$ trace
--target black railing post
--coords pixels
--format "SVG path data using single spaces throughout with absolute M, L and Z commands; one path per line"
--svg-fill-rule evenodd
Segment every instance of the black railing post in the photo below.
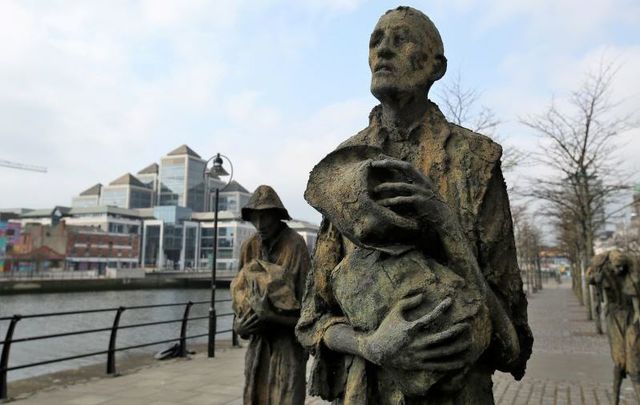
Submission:
M 0 402 L 6 399 L 8 395 L 7 378 L 7 373 L 8 363 L 10 351 L 13 335 L 17 322 L 21 319 L 21 315 L 14 315 L 10 322 L 5 338 L 2 351 L 0 358 Z
M 208 343 L 208 357 L 212 358 L 215 357 L 215 338 L 217 330 L 217 318 L 215 309 L 210 308 L 209 313 L 209 320 Z
M 180 340 L 179 345 L 180 343 L 179 351 L 180 357 L 186 357 L 187 355 L 186 341 L 187 327 L 188 318 L 189 318 L 190 309 L 194 302 L 189 301 L 186 305 L 181 325 Z
M 238 336 L 235 330 L 235 327 L 236 315 L 233 316 L 232 325 L 232 346 L 234 347 L 238 347 L 239 345 Z
M 121 315 L 126 309 L 125 307 L 121 306 L 117 309 L 112 328 L 110 337 L 107 358 L 107 374 L 112 375 L 116 375 L 115 351 L 116 341 L 118 328 Z

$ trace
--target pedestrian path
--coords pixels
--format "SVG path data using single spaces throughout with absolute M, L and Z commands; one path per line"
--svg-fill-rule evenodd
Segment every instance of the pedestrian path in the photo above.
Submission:
M 586 320 L 584 307 L 580 306 L 568 286 L 551 285 L 529 298 L 529 317 L 536 341 L 525 378 L 519 383 L 508 375 L 498 372 L 494 377 L 494 393 L 497 405 L 570 405 L 611 404 L 612 364 L 606 337 L 595 333 L 593 323 Z M 242 404 L 244 349 L 230 348 L 218 351 L 214 359 L 208 359 L 205 354 L 197 354 L 189 360 L 178 359 L 164 362 L 128 375 L 102 378 L 98 380 L 40 392 L 28 398 L 15 401 L 15 405 L 168 405 L 183 404 L 187 405 Z M 630 384 L 625 380 L 621 404 L 636 404 Z M 307 404 L 318 405 L 327 403 L 316 398 L 307 398 Z
M 559 285 L 554 283 L 548 285 L 541 291 L 529 296 L 529 320 L 535 339 L 532 356 L 527 367 L 527 372 L 523 380 L 518 383 L 506 374 L 498 373 L 494 374 L 494 397 L 498 405 L 512 405 L 547 404 L 556 405 L 611 404 L 613 369 L 607 336 L 595 334 L 594 322 L 587 320 L 585 307 L 579 304 L 570 287 L 570 283 Z M 626 379 L 622 387 L 621 404 L 633 405 L 637 404 L 630 382 Z

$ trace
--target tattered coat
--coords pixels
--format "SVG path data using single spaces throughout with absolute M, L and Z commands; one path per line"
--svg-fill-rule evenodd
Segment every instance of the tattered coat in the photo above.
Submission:
M 316 246 L 311 273 L 308 278 L 300 321 L 297 326 L 297 334 L 301 343 L 313 351 L 315 358 L 310 384 L 310 392 L 329 400 L 337 400 L 355 404 L 364 401 L 369 404 L 405 403 L 436 404 L 489 403 L 493 402 L 491 376 L 495 369 L 510 372 L 517 378 L 521 378 L 531 351 L 533 338 L 527 322 L 526 301 L 517 264 L 512 222 L 507 193 L 500 166 L 501 147 L 488 138 L 447 122 L 435 103 L 431 105 L 420 122 L 405 133 L 387 129 L 382 124 L 380 106 L 374 108 L 370 116 L 370 126 L 339 146 L 368 145 L 381 148 L 387 155 L 409 162 L 431 180 L 440 196 L 449 206 L 458 220 L 486 281 L 503 306 L 518 335 L 520 354 L 516 361 L 502 362 L 497 345 L 491 344 L 485 354 L 467 375 L 464 388 L 457 393 L 435 393 L 429 398 L 403 398 L 389 386 L 380 391 L 381 382 L 369 379 L 374 373 L 368 372 L 376 366 L 366 363 L 364 384 L 353 384 L 354 362 L 351 356 L 331 351 L 323 343 L 324 332 L 334 323 L 348 323 L 336 297 L 332 281 L 336 276 L 335 272 L 343 258 L 354 249 L 354 244 L 345 237 L 326 218 L 322 223 Z
M 245 378 L 244 403 L 254 405 L 293 405 L 304 404 L 305 394 L 305 377 L 307 352 L 297 341 L 292 327 L 274 324 L 268 325 L 258 334 L 251 335 L 245 359 Z M 301 303 L 305 280 L 310 266 L 309 254 L 305 241 L 299 234 L 282 222 L 282 229 L 276 237 L 269 245 L 265 245 L 257 233 L 244 242 L 241 249 L 240 268 L 256 258 L 279 266 L 284 269 L 284 277 L 288 278 L 287 284 L 294 286 L 295 300 Z

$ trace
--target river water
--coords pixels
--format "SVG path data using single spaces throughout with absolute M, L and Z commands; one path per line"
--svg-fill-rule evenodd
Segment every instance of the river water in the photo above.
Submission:
M 105 308 L 124 306 L 150 305 L 210 300 L 210 289 L 160 289 L 156 290 L 140 290 L 37 294 L 29 294 L 0 296 L 0 318 L 5 316 Z M 107 350 L 111 332 L 94 333 L 26 342 L 13 343 L 10 350 L 9 367 L 57 358 Z M 44 318 L 23 319 L 18 322 L 13 339 L 40 335 L 99 328 L 112 327 L 114 312 L 82 314 Z M 120 330 L 117 336 L 117 348 L 180 337 L 180 322 Z M 138 323 L 182 319 L 185 306 L 146 309 L 126 310 L 121 314 L 120 326 Z M 12 380 L 99 363 L 105 363 L 107 354 L 11 371 L 7 379 Z M 187 336 L 208 333 L 208 319 L 189 321 Z M 168 347 L 171 343 L 130 350 L 126 353 L 146 353 L 151 354 Z M 190 317 L 207 316 L 209 305 L 204 304 L 191 307 Z M 219 331 L 231 329 L 232 317 L 223 317 L 218 319 L 217 327 Z M 216 307 L 218 314 L 231 312 L 231 302 L 217 302 Z M 230 299 L 229 289 L 217 289 L 216 300 Z M 0 321 L 0 340 L 4 340 L 10 321 Z M 207 337 L 187 340 L 187 347 L 196 343 L 206 343 Z M 230 332 L 217 335 L 217 340 L 231 339 Z

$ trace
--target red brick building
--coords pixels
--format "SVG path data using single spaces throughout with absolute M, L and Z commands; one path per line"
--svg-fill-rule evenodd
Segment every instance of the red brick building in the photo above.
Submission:
M 107 232 L 96 227 L 68 226 L 63 221 L 55 226 L 35 224 L 27 225 L 20 236 L 19 241 L 12 250 L 15 259 L 23 263 L 37 263 L 38 265 L 22 267 L 23 270 L 37 271 L 58 269 L 63 270 L 98 270 L 99 274 L 104 273 L 107 267 L 114 268 L 134 268 L 138 267 L 140 251 L 140 237 L 136 234 L 127 234 Z M 47 252 L 49 256 L 43 256 L 43 252 Z

